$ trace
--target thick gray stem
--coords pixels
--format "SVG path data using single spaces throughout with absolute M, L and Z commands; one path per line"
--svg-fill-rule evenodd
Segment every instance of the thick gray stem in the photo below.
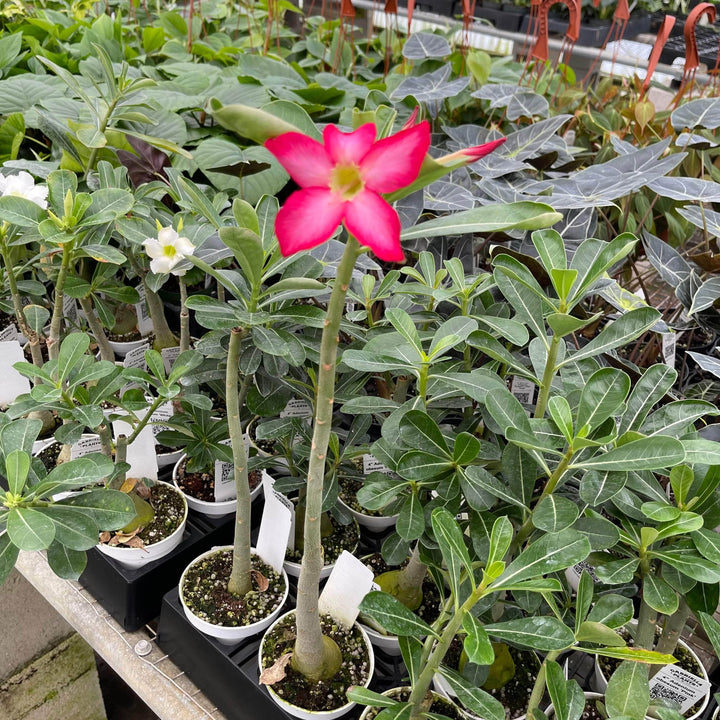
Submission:
M 106 335 L 104 329 L 97 316 L 91 301 L 89 297 L 79 298 L 80 305 L 85 315 L 91 331 L 98 345 L 100 353 L 101 359 L 111 362 L 115 362 L 115 355 Z

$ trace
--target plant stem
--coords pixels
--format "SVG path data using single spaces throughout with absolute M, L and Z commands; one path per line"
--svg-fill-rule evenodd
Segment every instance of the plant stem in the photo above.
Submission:
M 64 287 L 73 255 L 72 241 L 62 245 L 62 260 L 55 287 L 55 293 L 52 318 L 51 320 L 50 333 L 47 343 L 49 358 L 55 360 L 58 356 L 60 348 L 60 335 L 62 327 Z
M 19 328 L 22 333 L 28 340 L 30 347 L 33 364 L 37 367 L 43 366 L 43 360 L 37 333 L 27 325 L 22 309 L 22 298 L 18 288 L 13 269 L 14 265 L 11 257 L 9 249 L 4 241 L 0 241 L 0 250 L 5 267 L 7 277 L 17 323 Z M 2 231 L 4 236 L 5 226 Z
M 238 327 L 231 329 L 226 372 L 226 399 L 228 426 L 233 456 L 234 476 L 236 491 L 236 519 L 234 533 L 233 556 L 231 575 L 228 584 L 228 589 L 232 594 L 243 596 L 252 589 L 251 578 L 251 504 L 246 455 L 242 427 L 240 419 L 240 409 L 238 385 L 238 365 L 244 331 Z
M 648 650 L 652 650 L 654 645 L 657 614 L 647 603 L 644 599 L 641 599 L 638 615 L 638 623 L 634 643 L 636 647 Z M 646 559 L 641 559 L 641 575 L 645 576 L 645 570 L 650 574 L 649 563 Z
M 331 433 L 339 327 L 343 315 L 346 295 L 357 258 L 361 252 L 361 246 L 355 238 L 349 236 L 337 272 L 324 323 L 321 343 L 315 413 L 307 482 L 306 507 L 304 526 L 304 550 L 298 588 L 296 617 L 297 635 L 293 656 L 293 666 L 307 678 L 319 678 L 323 671 L 325 653 L 318 609 L 319 584 L 323 561 L 321 545 L 321 525 L 323 485 L 328 444 Z
M 127 445 L 131 445 L 138 436 L 142 430 L 146 427 L 150 420 L 152 415 L 158 408 L 162 404 L 167 400 L 159 396 L 153 400 L 153 401 L 148 409 L 142 419 L 134 429 L 127 441 Z
M 546 680 L 546 669 L 548 661 L 553 661 L 559 656 L 559 651 L 549 651 L 546 656 L 539 670 L 528 704 L 526 713 L 527 717 L 532 718 L 532 713 L 533 709 L 538 708 L 540 702 L 545 692 Z
M 691 611 L 684 597 L 679 595 L 679 603 L 678 610 L 667 618 L 662 634 L 655 648 L 657 652 L 668 654 L 673 654 L 677 646 L 677 642 L 691 612 Z M 660 669 L 661 665 L 651 667 L 651 676 Z
M 190 336 L 190 323 L 189 312 L 186 306 L 187 298 L 187 286 L 184 276 L 178 278 L 179 282 L 181 307 L 180 314 L 180 353 L 189 350 Z
M 398 588 L 400 597 L 413 597 L 416 593 L 422 594 L 422 586 L 427 573 L 427 566 L 420 560 L 419 549 L 419 543 L 416 543 L 408 563 L 400 572 L 398 578 Z
M 101 445 L 101 450 L 104 455 L 109 458 L 112 458 L 112 439 L 110 429 L 106 422 L 104 422 L 95 429 L 99 437 Z
M 115 362 L 115 355 L 113 350 L 109 343 L 103 327 L 96 314 L 91 301 L 89 297 L 84 297 L 79 299 L 80 305 L 85 315 L 91 331 L 98 345 L 100 353 L 101 359 L 111 362 Z
M 115 460 L 116 465 L 122 463 L 126 463 L 127 453 L 127 437 L 122 434 L 117 437 Z M 124 472 L 114 478 L 114 479 L 110 484 L 110 488 L 113 489 L 119 490 L 126 480 L 126 473 Z
M 116 106 L 119 98 L 117 96 L 108 106 L 107 110 L 100 124 L 99 129 L 100 133 L 104 133 Z M 91 149 L 86 170 L 84 178 L 86 181 L 90 173 L 94 168 L 99 150 L 98 146 Z
M 154 345 L 154 349 L 159 350 L 170 347 L 174 347 L 178 345 L 177 339 L 169 328 L 164 312 L 164 308 L 163 303 L 159 296 L 148 287 L 145 277 L 143 277 L 143 283 L 145 287 L 147 305 L 152 321 L 155 338 Z
M 574 454 L 572 448 L 568 448 L 565 454 L 560 461 L 548 480 L 535 506 L 536 507 L 543 498 L 552 493 L 565 472 Z M 530 534 L 534 528 L 531 511 L 530 515 L 526 519 L 513 540 L 509 552 L 509 556 L 513 557 Z
M 555 374 L 555 368 L 559 346 L 561 339 L 557 334 L 554 334 L 549 349 L 542 381 L 542 385 L 539 393 L 534 416 L 536 418 L 540 418 L 544 417 L 545 412 L 553 378 Z

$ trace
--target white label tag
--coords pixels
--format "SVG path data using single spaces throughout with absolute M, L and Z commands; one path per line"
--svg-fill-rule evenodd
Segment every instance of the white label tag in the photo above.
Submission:
M 141 283 L 136 289 L 140 297 L 140 301 L 134 306 L 137 317 L 137 327 L 141 335 L 146 335 L 152 332 L 153 328 L 153 324 L 148 309 L 146 301 L 146 294 L 144 284 Z
M 374 575 L 371 569 L 367 567 L 357 558 L 347 551 L 343 551 L 336 562 L 331 574 L 319 599 L 319 612 L 330 614 L 337 622 L 350 628 L 357 618 L 359 611 L 359 605 L 367 593 L 371 590 L 374 580 Z
M 158 473 L 157 455 L 155 449 L 155 439 L 152 426 L 147 425 L 140 432 L 133 442 L 128 445 L 126 461 L 131 465 L 130 469 L 127 473 L 128 477 L 139 478 L 146 478 L 157 481 Z M 117 420 L 112 423 L 115 439 L 120 435 L 130 436 L 134 430 L 125 420 Z M 143 419 L 141 413 L 137 413 L 139 418 Z
M 312 418 L 312 406 L 304 399 L 291 399 L 286 405 L 284 410 L 280 412 L 280 417 L 283 418 L 293 417 L 300 418 Z
M 90 435 L 83 437 L 72 445 L 70 450 L 71 460 L 76 459 L 88 454 L 96 452 L 102 452 L 102 447 L 99 435 Z
M 354 312 L 356 308 L 356 304 L 352 301 L 348 301 L 345 305 L 345 310 L 346 314 Z
M 367 453 L 362 456 L 363 466 L 363 474 L 367 475 L 373 472 L 380 472 L 385 474 L 389 474 L 392 472 L 390 468 L 375 458 L 372 454 Z
M 256 548 L 258 556 L 273 568 L 276 572 L 281 573 L 291 531 L 294 524 L 294 508 L 292 503 L 273 489 L 274 481 L 267 471 L 262 471 L 262 478 L 264 497 L 264 506 Z
M 518 376 L 514 376 L 511 385 L 511 392 L 523 406 L 532 406 L 534 402 L 535 390 L 535 384 L 530 380 Z
M 710 688 L 710 683 L 675 665 L 666 665 L 650 680 L 650 698 L 666 699 L 678 703 L 680 707 L 680 713 L 684 713 L 706 695 Z
M 165 371 L 168 374 L 170 374 L 173 364 L 177 358 L 180 354 L 180 347 L 178 346 L 161 349 L 161 355 Z
M 151 348 L 148 342 L 138 347 L 129 351 L 125 357 L 123 363 L 123 367 L 128 368 L 137 368 L 143 370 L 147 370 L 147 365 L 145 359 L 145 351 Z
M 170 420 L 173 415 L 173 406 L 171 402 L 166 402 L 158 407 L 151 416 L 150 421 L 152 423 L 159 423 L 157 424 L 152 424 L 153 435 L 156 436 L 161 431 L 169 429 L 166 425 L 160 424 L 164 421 Z
M 30 392 L 30 384 L 29 380 L 12 367 L 16 362 L 25 362 L 23 350 L 19 342 L 16 340 L 0 342 L 0 376 L 2 380 L 0 384 L 0 405 L 4 406 L 10 404 L 20 395 Z
M 66 319 L 73 323 L 76 323 L 78 318 L 78 309 L 76 299 L 68 295 L 63 295 L 63 314 Z
M 0 342 L 11 342 L 18 341 L 18 334 L 17 326 L 13 323 L 10 324 L 0 332 Z
M 665 364 L 673 368 L 675 367 L 676 361 L 676 332 L 670 332 L 661 334 L 662 344 L 662 354 Z
M 234 464 L 216 460 L 214 470 L 214 497 L 216 502 L 222 502 L 236 498 L 236 489 L 234 479 Z M 229 439 L 221 442 L 224 445 L 230 446 L 231 442 Z
M 581 562 L 574 565 L 568 569 L 575 574 L 579 580 L 581 576 L 584 569 L 591 577 L 594 583 L 598 583 L 599 581 L 595 571 L 595 567 L 585 561 L 581 561 Z

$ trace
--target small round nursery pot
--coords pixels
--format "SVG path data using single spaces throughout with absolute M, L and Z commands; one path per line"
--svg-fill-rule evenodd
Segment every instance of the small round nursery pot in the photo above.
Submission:
M 271 698 L 279 707 L 290 715 L 301 720 L 334 720 L 341 717 L 350 711 L 357 704 L 354 702 L 348 702 L 340 707 L 333 710 L 321 711 L 308 710 L 292 704 L 283 698 L 270 686 L 266 685 L 267 690 Z M 368 687 L 373 677 L 375 662 L 372 646 L 366 633 L 360 625 L 356 622 L 354 627 L 358 629 L 363 639 L 368 652 L 369 664 L 367 677 L 363 684 L 364 687 Z M 267 631 L 260 645 L 258 656 L 258 661 L 261 672 L 265 669 L 263 665 L 263 654 L 265 645 L 269 636 L 277 625 L 290 616 L 294 616 L 295 611 L 293 610 L 278 618 Z
M 436 712 L 451 717 L 464 718 L 468 716 L 462 711 L 448 698 L 436 692 L 432 692 L 433 704 L 437 703 L 443 706 Z M 395 699 L 401 699 L 405 695 L 409 696 L 411 687 L 400 687 L 390 689 L 380 694 Z M 382 709 L 371 706 L 367 706 L 364 710 L 360 717 L 360 720 L 373 720 Z
M 235 497 L 229 500 L 217 502 L 211 502 L 198 499 L 188 494 L 183 492 L 184 495 L 190 508 L 197 512 L 213 517 L 222 516 L 230 513 L 235 512 L 237 503 Z M 173 483 L 180 492 L 182 492 L 178 485 L 177 479 L 178 475 L 178 470 L 181 465 L 186 459 L 186 455 L 182 454 L 174 465 L 172 477 Z M 259 495 L 262 489 L 262 483 L 258 483 L 256 487 L 251 493 L 251 502 Z
M 147 544 L 142 548 L 110 546 L 101 542 L 96 546 L 99 552 L 111 558 L 126 567 L 137 568 L 164 557 L 179 545 L 182 540 L 188 515 L 188 505 L 184 495 L 173 485 L 158 480 L 153 481 L 152 485 L 159 484 L 168 487 L 182 499 L 184 507 L 184 513 L 182 521 L 172 534 L 156 543 Z
M 115 353 L 118 358 L 125 358 L 128 353 L 135 349 L 140 347 L 148 342 L 147 338 L 140 338 L 142 339 L 124 342 L 108 340 L 109 345 Z
M 591 685 L 597 692 L 604 693 L 608 684 L 608 679 L 600 665 L 599 660 L 599 656 L 596 656 L 594 674 L 592 678 Z M 680 638 L 677 644 L 678 649 L 681 648 L 688 652 L 697 664 L 701 671 L 701 678 L 708 682 L 710 681 L 706 670 L 696 653 Z M 704 714 L 710 701 L 712 691 L 710 688 L 700 703 L 700 707 L 698 711 L 687 718 L 687 720 L 699 720 Z M 634 619 L 629 625 L 631 627 L 637 624 Z M 645 716 L 647 720 L 652 720 L 649 716 Z
M 244 639 L 255 635 L 266 629 L 279 615 L 287 600 L 289 589 L 289 583 L 284 569 L 281 575 L 284 586 L 284 593 L 281 600 L 273 611 L 264 618 L 254 623 L 242 626 L 230 626 L 213 623 L 198 617 L 188 605 L 183 593 L 183 589 L 188 572 L 195 565 L 214 554 L 227 551 L 232 552 L 232 545 L 214 548 L 204 553 L 191 562 L 183 572 L 179 584 L 179 597 L 188 622 L 202 632 L 215 638 L 220 642 L 227 645 L 234 645 Z

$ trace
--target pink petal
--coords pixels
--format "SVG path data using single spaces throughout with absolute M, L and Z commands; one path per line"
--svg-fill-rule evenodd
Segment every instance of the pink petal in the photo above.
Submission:
M 380 259 L 392 262 L 399 262 L 403 260 L 404 256 L 400 243 L 400 234 L 401 226 L 399 218 L 395 210 L 375 192 L 365 189 L 347 203 L 345 210 L 344 223 L 350 233 L 364 246 L 368 246 Z
M 430 146 L 430 127 L 426 120 L 421 123 L 375 143 L 370 151 L 362 161 L 360 168 L 366 187 L 379 193 L 393 192 L 409 185 L 417 178 L 424 158 Z
M 328 187 L 330 180 L 330 176 L 333 166 L 322 144 L 301 133 L 289 132 L 270 139 L 265 142 L 265 146 L 279 161 L 292 178 L 302 187 Z
M 367 123 L 351 133 L 343 133 L 335 125 L 327 125 L 323 132 L 323 137 L 327 154 L 334 164 L 352 164 L 359 165 L 374 143 L 376 135 L 376 126 L 372 123 Z
M 474 161 L 478 160 L 492 152 L 506 141 L 505 137 L 481 145 L 463 149 L 462 154 L 470 157 Z
M 317 246 L 328 239 L 341 222 L 345 202 L 325 188 L 311 187 L 294 192 L 288 199 L 278 213 L 275 224 L 275 230 L 282 254 L 287 256 L 299 251 Z

